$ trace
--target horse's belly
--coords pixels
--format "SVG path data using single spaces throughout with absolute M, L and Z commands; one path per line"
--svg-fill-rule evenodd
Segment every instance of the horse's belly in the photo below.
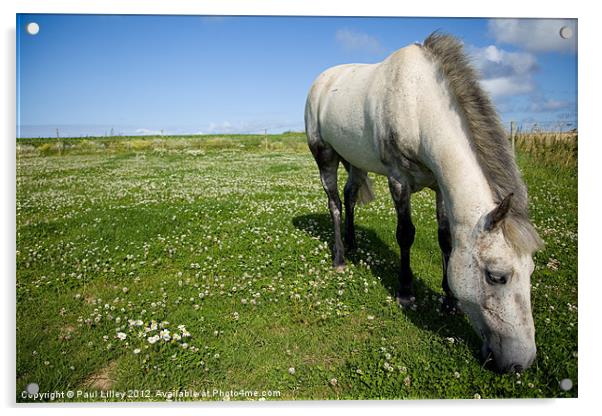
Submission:
M 388 174 L 387 169 L 376 155 L 368 150 L 362 152 L 359 148 L 350 149 L 341 151 L 337 150 L 337 153 L 352 165 L 365 171 L 379 174 L 387 176 Z
M 327 129 L 323 134 L 323 139 L 330 144 L 341 157 L 354 166 L 368 172 L 372 172 L 387 176 L 388 172 L 387 168 L 382 162 L 380 156 L 369 138 L 360 136 L 353 133 L 340 130 L 335 132 L 329 132 Z

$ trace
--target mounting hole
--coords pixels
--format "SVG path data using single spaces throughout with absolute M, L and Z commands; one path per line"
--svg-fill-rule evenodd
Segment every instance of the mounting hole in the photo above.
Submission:
M 26 392 L 31 395 L 34 395 L 38 393 L 40 389 L 38 384 L 36 383 L 29 383 L 26 387 Z
M 27 33 L 31 35 L 37 35 L 39 32 L 40 28 L 38 23 L 34 22 L 31 22 L 27 24 L 26 29 Z
M 572 29 L 571 28 L 567 26 L 563 26 L 560 30 L 560 34 L 561 38 L 565 39 L 569 39 L 572 37 L 573 33 Z
M 567 378 L 561 380 L 559 384 L 560 389 L 564 391 L 568 391 L 572 389 L 573 385 L 572 380 Z

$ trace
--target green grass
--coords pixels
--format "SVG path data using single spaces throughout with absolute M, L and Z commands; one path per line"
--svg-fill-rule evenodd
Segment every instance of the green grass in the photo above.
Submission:
M 395 234 L 395 215 L 384 177 L 375 177 L 376 201 L 356 211 L 359 250 L 349 258 L 346 273 L 336 274 L 331 267 L 332 227 L 315 165 L 301 135 L 263 136 L 74 140 L 19 140 L 17 146 L 17 401 L 28 383 L 38 383 L 41 392 L 110 389 L 132 393 L 126 400 L 166 400 L 156 392 L 197 391 L 203 400 L 223 400 L 211 392 L 250 390 L 278 392 L 267 399 L 342 399 L 572 397 L 577 397 L 577 168 L 551 165 L 531 154 L 521 153 L 518 160 L 530 191 L 533 221 L 547 244 L 536 256 L 532 288 L 538 357 L 534 365 L 521 375 L 499 375 L 482 368 L 478 356 L 480 344 L 464 316 L 450 316 L 440 313 L 441 275 L 433 193 L 425 190 L 413 196 L 413 216 L 418 234 L 411 254 L 416 280 L 417 302 L 415 310 L 398 308 L 393 299 L 399 260 Z M 162 324 L 170 333 L 170 341 L 148 342 L 148 338 L 158 333 Z M 564 393 L 557 384 L 566 377 L 574 381 L 573 389 Z M 159 328 L 144 332 L 155 322 Z M 174 340 L 172 334 L 190 335 Z M 98 396 L 93 400 L 117 400 Z

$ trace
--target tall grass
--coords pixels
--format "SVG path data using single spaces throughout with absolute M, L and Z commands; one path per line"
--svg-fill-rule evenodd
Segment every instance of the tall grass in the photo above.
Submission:
M 550 166 L 577 167 L 578 151 L 578 136 L 577 132 L 531 132 L 527 133 L 519 132 L 515 137 L 515 147 L 517 151 L 527 154 Z
M 85 139 L 17 139 L 17 152 L 19 156 L 49 156 L 73 154 L 139 152 L 178 153 L 201 152 L 213 150 L 240 149 L 253 150 L 307 152 L 304 133 L 291 133 L 278 135 L 231 135 L 152 137 L 116 137 Z M 577 163 L 577 141 L 578 136 L 576 132 L 519 132 L 515 135 L 515 147 L 517 152 L 525 153 L 550 166 L 575 167 Z
M 55 139 L 51 138 L 37 139 L 26 138 L 17 140 L 17 156 L 55 156 L 71 154 L 80 154 L 136 152 L 180 153 L 199 152 L 214 150 L 234 150 L 243 149 L 252 150 L 308 152 L 304 133 L 284 133 L 277 135 L 221 135 L 199 136 L 165 136 L 84 138 L 77 138 Z

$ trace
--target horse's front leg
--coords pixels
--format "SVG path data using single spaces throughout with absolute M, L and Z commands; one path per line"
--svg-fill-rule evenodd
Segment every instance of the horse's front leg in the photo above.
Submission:
M 410 250 L 414 241 L 415 233 L 415 228 L 412 222 L 411 217 L 410 198 L 411 190 L 408 184 L 401 182 L 389 176 L 388 181 L 390 190 L 395 206 L 397 214 L 397 228 L 396 235 L 400 250 L 400 261 L 399 288 L 396 294 L 397 302 L 402 306 L 407 306 L 412 303 L 414 294 L 413 291 L 413 274 L 410 265 Z
M 445 312 L 452 313 L 456 311 L 457 302 L 449 286 L 447 274 L 449 260 L 452 248 L 451 241 L 451 236 L 449 220 L 446 212 L 442 196 L 439 190 L 436 193 L 436 209 L 438 225 L 438 237 L 439 245 L 441 250 L 443 271 L 442 285 L 445 295 L 442 308 Z

